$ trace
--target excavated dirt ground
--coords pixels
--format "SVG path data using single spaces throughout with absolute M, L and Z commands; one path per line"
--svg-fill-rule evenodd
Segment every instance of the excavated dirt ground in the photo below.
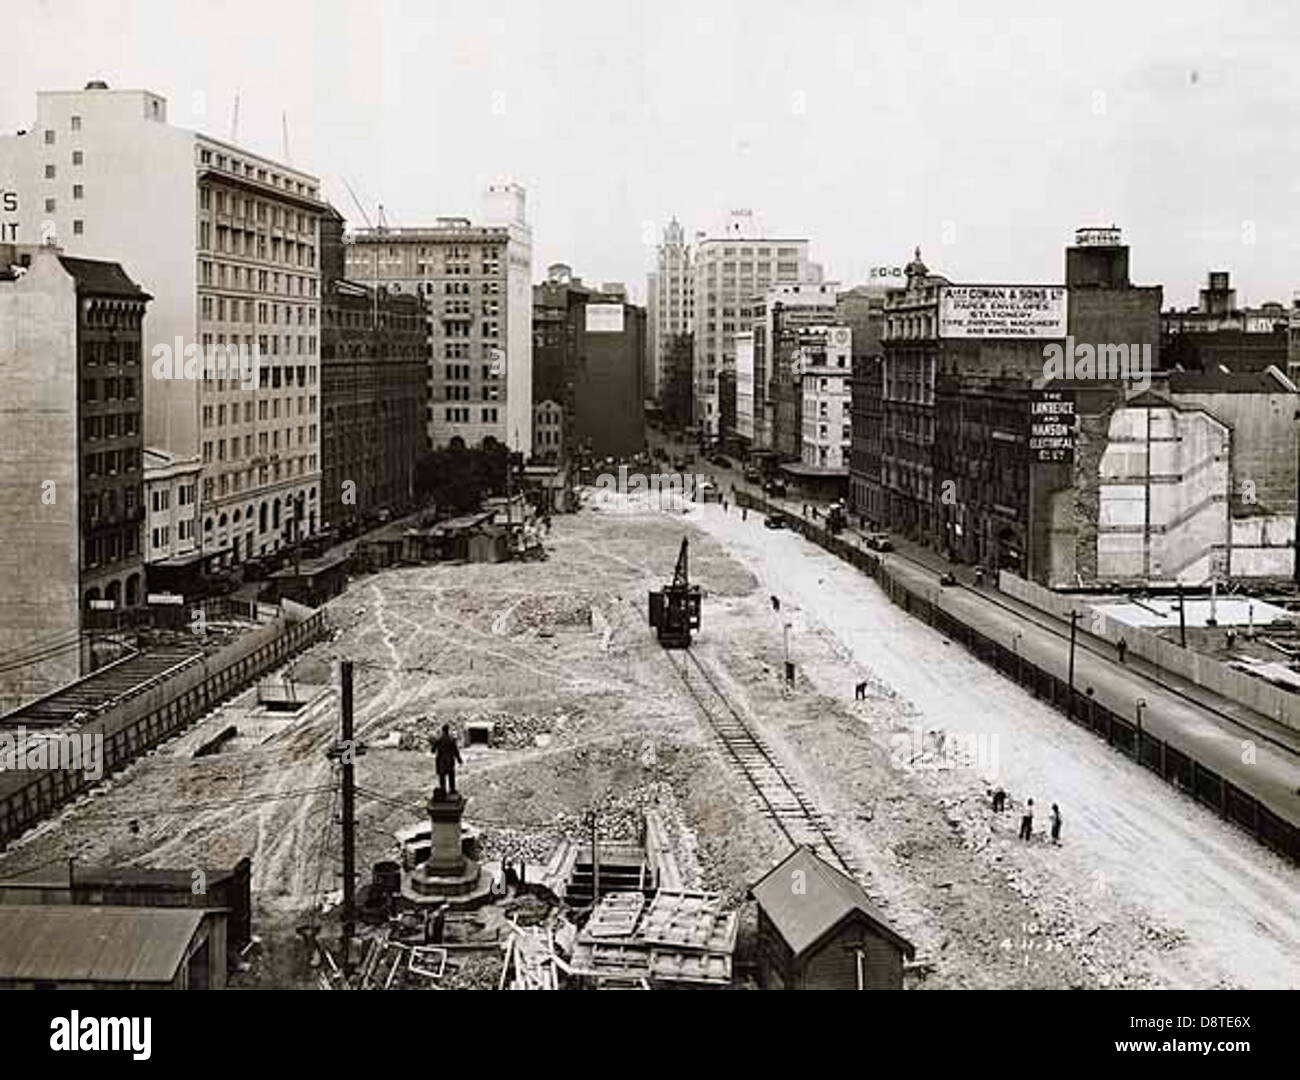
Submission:
M 714 505 L 674 514 L 615 506 L 555 519 L 545 562 L 407 567 L 356 580 L 329 608 L 336 635 L 297 659 L 293 675 L 299 683 L 335 683 L 338 658 L 356 661 L 356 735 L 372 745 L 357 764 L 358 868 L 363 883 L 373 862 L 396 856 L 392 830 L 419 822 L 435 772 L 427 738 L 448 722 L 463 746 L 457 785 L 470 801 L 465 820 L 480 828 L 485 856 L 544 862 L 559 836 L 585 837 L 584 813 L 596 808 L 603 836 L 634 838 L 640 809 L 655 806 L 664 817 L 688 885 L 721 891 L 732 904 L 787 851 L 785 841 L 727 762 L 646 623 L 647 590 L 669 580 L 681 538 L 691 537 L 691 576 L 707 593 L 697 655 L 855 850 L 874 901 L 934 967 L 908 984 L 926 987 L 1276 986 L 1294 982 L 1297 945 L 1278 921 L 1277 899 L 1295 895 L 1296 874 L 1261 851 L 1246 853 L 1261 884 L 1238 918 L 1256 934 L 1248 954 L 1206 942 L 1162 905 L 1092 872 L 1085 852 L 1016 843 L 1018 807 L 998 818 L 988 808 L 986 777 L 975 768 L 936 770 L 898 766 L 894 738 L 918 728 L 928 741 L 952 719 L 913 703 L 930 672 L 881 672 L 842 639 L 815 602 L 820 570 L 791 583 L 780 617 L 767 602 L 776 567 L 824 557 L 786 533 L 771 535 Z M 328 693 L 259 746 L 194 760 L 195 731 L 164 746 L 0 856 L 0 875 L 66 862 L 183 867 L 221 865 L 250 854 L 260 954 L 247 985 L 312 985 L 293 931 L 338 891 L 337 772 L 325 753 L 338 733 L 337 697 Z M 982 708 L 1030 714 L 1045 739 L 1074 744 L 1077 769 L 1094 773 L 1098 800 L 1120 782 L 1102 747 L 1003 680 L 990 676 L 967 680 Z M 936 667 L 976 663 L 890 606 L 868 581 L 843 579 L 835 602 L 878 611 L 879 629 L 927 650 Z M 1176 794 L 1155 784 L 1151 793 L 1192 838 L 1199 830 L 1224 828 Z M 782 619 L 792 620 L 801 675 L 793 691 L 782 686 Z M 493 746 L 465 746 L 465 723 L 478 718 L 496 723 Z M 466 986 L 491 982 L 470 964 L 462 975 Z M 852 682 L 867 677 L 867 701 L 853 701 Z M 230 719 L 214 716 L 202 722 L 216 734 Z

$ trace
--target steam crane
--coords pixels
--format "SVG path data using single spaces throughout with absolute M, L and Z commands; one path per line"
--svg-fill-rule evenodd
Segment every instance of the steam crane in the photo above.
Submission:
M 688 539 L 683 537 L 672 583 L 663 588 L 649 592 L 649 624 L 656 629 L 659 642 L 666 648 L 688 648 L 691 643 L 691 631 L 700 627 L 701 594 L 699 585 L 690 585 L 688 575 Z

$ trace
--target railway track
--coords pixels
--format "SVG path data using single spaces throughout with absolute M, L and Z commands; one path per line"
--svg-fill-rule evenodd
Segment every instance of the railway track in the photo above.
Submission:
M 773 752 L 734 707 L 697 656 L 689 649 L 666 651 L 670 662 L 721 743 L 730 761 L 750 784 L 761 808 L 793 846 L 809 845 L 822 857 L 842 869 L 855 880 L 862 882 L 863 877 L 842 839 L 837 839 L 832 828 L 823 815 L 790 777 Z M 671 658 L 678 651 L 683 658 L 680 662 Z

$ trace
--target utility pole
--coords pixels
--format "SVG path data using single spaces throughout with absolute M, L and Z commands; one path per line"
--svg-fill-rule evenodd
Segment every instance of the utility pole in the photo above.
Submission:
M 1185 649 L 1186 647 L 1186 631 L 1184 601 L 1181 582 L 1177 584 L 1177 590 L 1180 621 L 1180 646 Z
M 1072 610 L 1070 614 L 1071 621 L 1070 636 L 1070 648 L 1068 666 L 1068 687 L 1067 716 L 1073 720 L 1075 655 L 1076 647 L 1077 623 L 1079 615 L 1078 610 Z
M 594 809 L 589 812 L 588 818 L 590 826 L 590 831 L 592 851 L 593 883 L 593 906 L 600 901 L 600 879 L 599 858 L 597 836 L 597 815 Z
M 327 753 L 330 758 L 339 760 L 342 764 L 341 811 L 343 874 L 342 966 L 345 976 L 352 973 L 352 941 L 355 931 L 355 828 L 354 805 L 355 792 L 354 769 L 355 756 L 365 751 L 355 745 L 353 738 L 353 660 L 342 660 L 340 664 L 341 686 L 341 740 Z

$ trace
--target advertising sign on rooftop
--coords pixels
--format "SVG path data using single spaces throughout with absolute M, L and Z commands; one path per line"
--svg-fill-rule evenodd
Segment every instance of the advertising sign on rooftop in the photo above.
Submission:
M 952 285 L 941 288 L 939 311 L 939 336 L 945 338 L 1027 338 L 1048 339 L 1065 337 L 1067 330 L 1067 290 L 1064 286 L 996 285 Z
M 585 305 L 585 330 L 589 333 L 622 333 L 624 329 L 624 308 L 621 303 L 605 304 L 596 303 Z

